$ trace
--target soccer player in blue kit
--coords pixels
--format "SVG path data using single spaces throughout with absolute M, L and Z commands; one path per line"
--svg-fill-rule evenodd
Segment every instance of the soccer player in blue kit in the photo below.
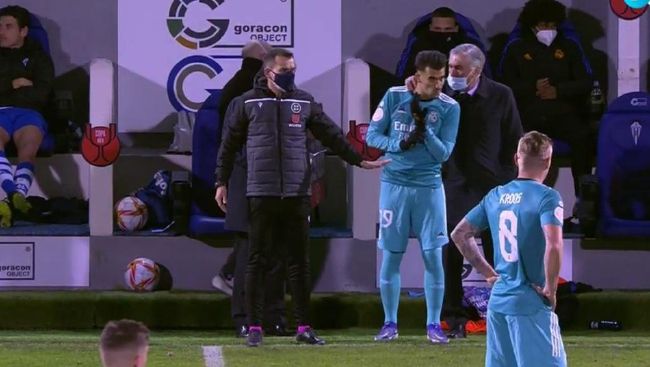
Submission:
M 488 306 L 486 367 L 563 367 L 567 365 L 565 352 L 555 309 L 557 284 L 561 263 L 562 243 L 563 203 L 557 191 L 543 184 L 551 163 L 552 151 L 552 142 L 549 137 L 536 131 L 530 131 L 520 139 L 515 157 L 519 171 L 518 178 L 505 185 L 497 187 L 490 191 L 476 207 L 471 210 L 452 232 L 452 238 L 463 255 L 493 286 Z M 474 239 L 480 232 L 489 227 L 495 244 L 494 259 L 496 271 L 489 265 L 481 254 Z
M 440 325 L 440 316 L 444 294 L 444 273 L 442 265 L 442 248 L 448 241 L 444 190 L 441 179 L 441 166 L 449 157 L 455 144 L 459 124 L 460 108 L 457 102 L 441 92 L 445 79 L 447 57 L 438 51 L 421 51 L 416 57 L 415 91 L 411 93 L 404 87 L 393 87 L 388 90 L 374 113 L 366 138 L 368 145 L 383 150 L 391 161 L 382 171 L 379 204 L 379 231 L 378 246 L 383 252 L 380 274 L 380 291 L 385 317 L 384 324 L 374 340 L 391 340 L 398 337 L 397 316 L 400 292 L 400 264 L 405 251 L 411 231 L 416 234 L 420 244 L 425 267 L 424 284 L 427 312 L 426 330 L 428 339 L 435 344 L 446 344 L 448 340 Z

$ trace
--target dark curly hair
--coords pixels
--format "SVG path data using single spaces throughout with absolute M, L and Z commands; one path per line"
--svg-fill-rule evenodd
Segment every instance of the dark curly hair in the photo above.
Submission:
M 566 18 L 566 7 L 561 3 L 555 0 L 529 0 L 525 5 L 519 17 L 518 22 L 525 28 L 531 28 L 535 26 L 540 22 L 553 22 L 559 26 Z
M 18 24 L 19 28 L 30 27 L 30 14 L 28 10 L 20 6 L 14 5 L 9 5 L 11 6 L 6 6 L 0 9 L 0 17 L 5 16 L 10 16 L 16 19 Z

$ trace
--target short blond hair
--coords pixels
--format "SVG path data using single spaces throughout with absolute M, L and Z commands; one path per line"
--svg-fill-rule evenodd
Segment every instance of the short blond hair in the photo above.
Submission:
M 548 161 L 551 160 L 553 143 L 551 139 L 546 135 L 537 131 L 530 131 L 520 138 L 518 145 L 517 152 L 520 156 L 522 158 L 524 166 L 528 168 L 544 168 L 548 165 Z
M 105 326 L 101 334 L 100 341 L 100 349 L 102 353 L 102 359 L 105 366 L 120 366 L 124 360 L 132 360 L 149 346 L 149 329 L 141 322 L 125 319 L 117 321 L 109 321 Z

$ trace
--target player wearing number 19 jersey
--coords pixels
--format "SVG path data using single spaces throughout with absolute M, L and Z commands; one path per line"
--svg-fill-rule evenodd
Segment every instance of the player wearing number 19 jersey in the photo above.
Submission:
M 488 307 L 488 325 L 486 367 L 566 366 L 566 357 L 559 329 L 557 315 L 553 312 L 557 279 L 559 274 L 562 239 L 563 206 L 559 192 L 542 184 L 547 173 L 552 153 L 551 141 L 543 134 L 531 131 L 520 140 L 517 156 L 520 177 L 503 186 L 491 190 L 476 207 L 470 211 L 452 234 L 463 255 L 494 284 Z M 489 227 L 495 244 L 494 258 L 495 270 L 476 257 L 472 241 L 467 239 L 479 231 Z
M 421 51 L 416 57 L 415 89 L 413 94 L 403 87 L 391 88 L 386 94 L 373 116 L 366 138 L 368 145 L 383 150 L 391 161 L 382 171 L 379 205 L 380 219 L 378 246 L 382 251 L 382 262 L 379 278 L 381 299 L 384 310 L 384 323 L 376 337 L 375 341 L 389 341 L 398 337 L 397 318 L 400 293 L 400 265 L 408 243 L 409 234 L 414 233 L 420 242 L 425 271 L 424 278 L 425 297 L 427 309 L 426 333 L 428 340 L 435 344 L 446 344 L 448 340 L 440 325 L 440 316 L 444 294 L 444 275 L 442 261 L 442 247 L 448 242 L 444 190 L 441 177 L 441 164 L 449 158 L 455 144 L 459 122 L 460 108 L 456 101 L 441 93 L 445 78 L 446 56 L 436 51 Z

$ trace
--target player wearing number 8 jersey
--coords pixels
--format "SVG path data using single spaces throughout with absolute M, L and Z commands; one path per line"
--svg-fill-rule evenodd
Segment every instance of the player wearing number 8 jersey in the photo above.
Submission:
M 559 192 L 542 184 L 548 172 L 552 154 L 552 142 L 546 135 L 532 130 L 520 139 L 515 157 L 519 171 L 518 178 L 489 192 L 477 206 L 469 212 L 452 233 L 452 238 L 463 255 L 494 286 L 488 306 L 488 327 L 486 360 L 485 366 L 492 367 L 566 366 L 566 357 L 554 308 L 556 299 L 556 287 L 561 263 L 563 206 Z M 474 236 L 489 227 L 495 244 L 494 261 L 496 270 L 489 265 L 478 250 Z

